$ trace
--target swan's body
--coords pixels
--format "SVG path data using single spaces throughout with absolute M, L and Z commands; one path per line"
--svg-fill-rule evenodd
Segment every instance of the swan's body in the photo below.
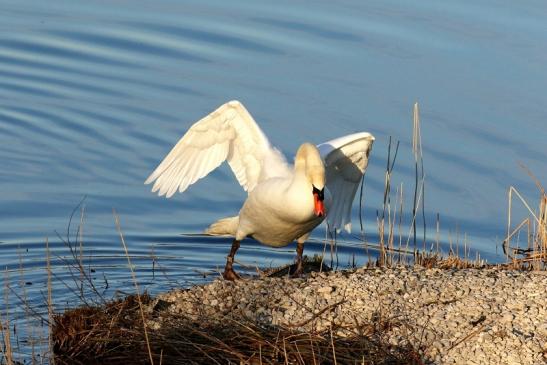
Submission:
M 262 131 L 242 104 L 236 101 L 230 101 L 193 125 L 144 183 L 155 181 L 152 191 L 171 197 L 177 190 L 181 192 L 224 162 L 228 162 L 240 184 L 249 193 L 238 216 L 222 219 L 214 223 L 205 232 L 209 234 L 234 236 L 234 240 L 224 274 L 225 278 L 232 279 L 237 277 L 232 268 L 233 257 L 239 246 L 239 242 L 249 235 L 265 245 L 280 247 L 297 240 L 298 270 L 301 270 L 301 260 L 304 242 L 315 227 L 321 223 L 326 216 L 330 228 L 339 230 L 343 227 L 349 231 L 351 226 L 351 207 L 355 193 L 368 163 L 368 157 L 374 138 L 370 133 L 358 133 L 336 139 L 317 146 L 307 143 L 301 145 L 296 155 L 294 167 L 289 166 L 282 154 L 272 147 Z
M 251 236 L 262 243 L 270 246 L 279 247 L 285 246 L 297 239 L 305 236 L 318 225 L 322 222 L 325 216 L 324 212 L 319 216 L 314 213 L 315 204 L 312 192 L 315 185 L 319 190 L 324 188 L 324 170 L 320 156 L 314 145 L 304 144 L 299 151 L 303 159 L 314 160 L 317 164 L 317 178 L 313 184 L 306 174 L 304 162 L 299 167 L 295 168 L 291 173 L 283 177 L 274 177 L 266 180 L 257 185 L 249 194 L 238 216 L 229 219 L 237 220 L 237 226 L 232 225 L 224 229 L 221 225 L 214 224 L 205 232 L 211 234 L 224 234 L 234 236 L 236 240 L 241 240 L 247 236 Z

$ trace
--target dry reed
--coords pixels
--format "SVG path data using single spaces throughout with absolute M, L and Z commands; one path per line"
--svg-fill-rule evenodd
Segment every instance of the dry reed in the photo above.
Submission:
M 140 291 L 136 277 L 133 269 L 125 240 L 120 226 L 119 217 L 113 209 L 113 213 L 115 220 L 116 227 L 120 237 L 128 263 L 128 264 L 134 284 L 136 291 L 136 295 L 139 306 L 142 322 L 143 331 L 146 342 L 149 357 L 151 365 L 155 364 L 154 363 L 153 357 L 149 341 L 148 333 L 143 309 L 143 305 L 141 299 Z
M 192 320 L 183 316 L 173 316 L 158 329 L 150 330 L 148 343 L 151 347 L 154 361 L 169 364 L 315 364 L 421 364 L 420 357 L 414 348 L 408 347 L 398 347 L 388 344 L 382 335 L 389 323 L 372 322 L 359 328 L 360 334 L 349 337 L 335 336 L 336 326 L 319 333 L 297 331 L 291 328 L 260 324 L 240 318 L 226 317 L 221 324 Z M 124 299 L 112 302 L 103 307 L 85 307 L 68 311 L 63 315 L 56 316 L 53 331 L 55 359 L 57 364 L 149 364 L 147 342 L 142 329 L 142 322 L 137 296 L 133 295 Z M 150 296 L 142 295 L 141 302 L 145 305 L 152 304 Z M 154 317 L 155 311 L 147 314 L 147 320 Z
M 537 211 L 532 209 L 530 205 L 515 187 L 511 186 L 508 191 L 508 205 L 507 234 L 502 246 L 508 260 L 513 267 L 525 268 L 539 270 L 544 270 L 547 266 L 547 194 L 544 188 L 530 170 L 521 165 L 535 182 L 539 192 L 539 202 Z M 529 216 L 525 218 L 512 229 L 513 213 L 513 202 L 515 195 L 522 205 L 527 211 Z M 527 243 L 526 247 L 520 247 L 518 240 L 515 245 L 512 245 L 512 239 L 520 234 L 520 232 L 526 228 L 526 239 Z
M 3 346 L 0 350 L 2 354 L 2 361 L 7 365 L 14 365 L 14 358 L 11 340 L 10 328 L 9 311 L 9 276 L 7 268 L 4 275 L 4 292 L 5 312 L 5 316 L 0 313 L 0 333 L 2 336 L 2 342 Z

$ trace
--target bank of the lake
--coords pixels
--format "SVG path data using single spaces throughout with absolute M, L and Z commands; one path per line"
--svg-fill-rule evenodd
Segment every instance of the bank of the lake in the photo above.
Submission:
M 231 359 L 243 363 L 271 363 L 283 359 L 283 352 L 274 358 L 265 346 L 281 336 L 286 336 L 279 348 L 282 352 L 286 342 L 285 351 L 305 351 L 290 341 L 298 333 L 305 333 L 311 344 L 313 336 L 323 336 L 329 345 L 328 352 L 336 354 L 337 345 L 354 341 L 349 348 L 354 349 L 358 339 L 370 339 L 375 357 L 367 360 L 362 353 L 359 358 L 350 359 L 342 345 L 337 359 L 337 363 L 388 363 L 379 361 L 382 353 L 404 362 L 404 355 L 409 363 L 464 364 L 541 364 L 546 362 L 547 340 L 547 273 L 543 271 L 521 271 L 496 268 L 470 269 L 428 269 L 417 267 L 364 268 L 348 271 L 312 273 L 303 278 L 255 278 L 231 282 L 219 279 L 205 285 L 172 291 L 144 301 L 143 310 L 152 351 L 162 351 L 156 340 L 169 338 L 158 334 L 177 331 L 177 326 L 196 329 L 192 336 L 174 337 L 187 339 L 176 345 L 184 353 L 184 346 L 195 349 L 204 344 L 202 329 L 215 328 L 218 332 L 210 334 L 211 357 L 217 351 L 238 352 Z M 246 350 L 235 347 L 228 350 L 221 347 L 238 345 L 237 326 L 244 331 L 251 330 L 239 339 L 250 347 Z M 135 310 L 135 325 L 142 332 L 142 316 Z M 322 351 L 320 347 L 307 346 L 307 351 Z M 148 356 L 146 347 L 140 346 L 144 357 Z M 266 329 L 274 331 L 269 341 Z M 248 341 L 253 334 L 257 337 L 256 342 Z M 320 359 L 325 354 L 314 353 L 315 358 Z M 224 332 L 230 326 L 236 333 Z M 326 361 L 333 361 L 332 355 Z

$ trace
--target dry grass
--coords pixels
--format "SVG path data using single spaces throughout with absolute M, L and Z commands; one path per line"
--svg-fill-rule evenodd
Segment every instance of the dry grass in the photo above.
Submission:
M 424 197 L 425 193 L 425 177 L 421 133 L 421 126 L 418 102 L 413 105 L 413 123 L 412 152 L 414 159 L 415 181 L 413 192 L 412 214 L 408 233 L 403 233 L 404 200 L 403 187 L 402 183 L 396 188 L 394 205 L 392 202 L 392 176 L 399 148 L 399 142 L 396 143 L 394 153 L 392 154 L 392 142 L 390 137 L 388 148 L 387 164 L 385 173 L 383 202 L 381 215 L 377 215 L 377 226 L 379 241 L 378 245 L 380 251 L 379 264 L 389 266 L 395 264 L 409 264 L 408 260 L 419 255 L 417 240 L 417 223 L 420 218 L 422 222 L 422 252 L 426 252 L 426 223 Z M 411 238 L 413 242 L 413 247 L 409 248 Z M 437 234 L 439 229 L 437 220 Z M 421 209 L 421 217 L 418 216 Z M 441 253 L 437 249 L 437 254 Z
M 377 321 L 361 328 L 361 335 L 343 338 L 334 335 L 336 328 L 320 333 L 302 333 L 287 327 L 267 326 L 244 320 L 227 317 L 221 324 L 211 324 L 196 322 L 182 316 L 172 318 L 158 330 L 149 330 L 149 341 L 154 362 L 165 364 L 372 364 L 421 364 L 420 355 L 412 348 L 403 348 L 390 345 L 381 337 L 389 323 Z M 134 295 L 122 300 L 114 301 L 102 307 L 82 307 L 56 316 L 52 331 L 54 356 L 56 364 L 150 364 L 147 341 L 142 330 L 142 322 L 138 299 Z M 140 297 L 143 304 L 151 304 L 150 296 L 144 295 Z
M 415 264 L 427 268 L 452 269 L 458 269 L 481 268 L 490 267 L 485 262 L 478 257 L 474 260 L 466 259 L 451 254 L 445 257 L 437 253 L 429 253 L 417 253 L 414 259 Z
M 124 299 L 111 302 L 103 306 L 84 306 L 76 309 L 68 310 L 62 314 L 54 314 L 53 319 L 53 324 L 51 328 L 52 348 L 55 364 L 100 364 L 104 358 L 112 357 L 120 348 L 140 354 L 145 355 L 144 360 L 148 358 L 145 342 L 141 341 L 142 331 L 138 331 L 135 325 L 140 317 L 139 312 L 139 304 L 136 296 L 129 296 Z M 151 299 L 147 295 L 143 295 L 141 299 L 146 303 Z M 110 363 L 115 364 L 115 355 Z M 119 358 L 121 364 L 125 360 Z M 142 330 L 142 321 L 139 326 Z
M 529 268 L 539 270 L 545 270 L 547 266 L 547 194 L 545 190 L 529 169 L 521 165 L 535 182 L 539 192 L 539 202 L 537 210 L 532 209 L 530 205 L 523 197 L 515 187 L 511 186 L 508 192 L 508 209 L 507 236 L 503 243 L 504 252 L 507 256 L 508 261 L 512 266 L 517 267 Z M 513 216 L 513 201 L 515 196 L 522 205 L 527 211 L 529 215 L 517 224 L 515 228 L 512 228 Z M 526 244 L 523 248 L 518 239 L 521 234 L 525 230 Z
M 6 304 L 5 315 L 0 314 L 0 333 L 2 337 L 2 348 L 0 349 L 2 357 L 0 359 L 0 363 L 5 363 L 6 365 L 10 365 L 14 364 L 14 359 L 12 347 L 10 330 L 9 309 L 9 287 L 8 289 L 9 277 L 6 269 L 4 280 L 4 300 Z
M 450 245 L 448 256 L 443 256 L 439 246 L 440 236 L 440 219 L 438 213 L 436 221 L 436 239 L 427 250 L 426 236 L 426 222 L 424 198 L 425 194 L 425 179 L 421 135 L 421 127 L 418 103 L 414 103 L 413 112 L 413 126 L 412 149 L 414 160 L 415 179 L 412 209 L 408 231 L 404 233 L 403 210 L 404 195 L 402 182 L 396 189 L 394 205 L 392 201 L 392 176 L 399 147 L 399 142 L 396 143 L 395 151 L 392 155 L 392 142 L 390 137 L 384 183 L 384 195 L 382 209 L 377 215 L 377 225 L 379 258 L 375 264 L 379 266 L 406 265 L 412 263 L 427 267 L 450 268 L 474 268 L 498 266 L 523 270 L 545 270 L 547 266 L 547 195 L 542 185 L 530 170 L 525 165 L 520 165 L 534 181 L 540 193 L 539 208 L 535 211 L 514 186 L 510 186 L 508 193 L 508 207 L 507 236 L 502 245 L 507 258 L 506 264 L 486 265 L 477 251 L 472 258 L 470 244 L 465 233 L 463 244 L 459 240 L 459 228 L 456 229 L 456 242 L 454 243 L 450 234 L 448 238 Z M 513 202 L 516 198 L 530 214 L 513 228 Z M 421 252 L 417 244 L 418 224 L 420 207 L 422 226 L 423 242 Z M 519 243 L 521 234 L 526 236 L 526 244 Z M 412 239 L 413 247 L 408 246 Z M 367 249 L 371 245 L 365 242 Z
M 141 315 L 143 331 L 146 342 L 148 355 L 149 356 L 150 364 L 153 365 L 154 363 L 153 356 L 150 345 L 149 340 L 148 334 L 147 327 L 145 323 L 145 318 L 143 308 L 143 304 L 141 299 L 139 286 L 136 277 L 131 261 L 122 231 L 118 216 L 115 210 L 113 210 L 113 213 L 115 220 L 116 227 L 120 237 L 128 263 L 128 266 L 130 270 L 136 291 L 136 295 L 139 306 L 139 310 Z

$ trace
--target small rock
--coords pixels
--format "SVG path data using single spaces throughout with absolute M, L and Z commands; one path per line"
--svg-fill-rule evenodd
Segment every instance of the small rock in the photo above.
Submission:
M 330 286 L 325 286 L 323 287 L 322 287 L 318 289 L 317 288 L 317 292 L 321 294 L 326 293 L 331 293 L 333 290 L 334 289 Z

